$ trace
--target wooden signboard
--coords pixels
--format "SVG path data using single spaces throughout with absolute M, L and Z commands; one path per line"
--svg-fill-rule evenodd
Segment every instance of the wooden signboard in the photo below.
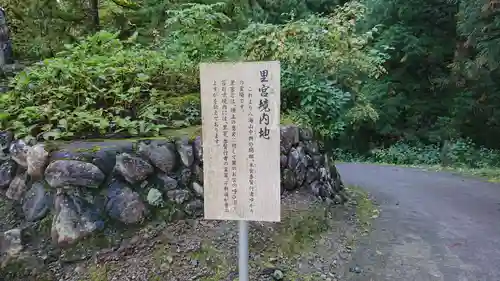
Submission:
M 262 221 L 280 221 L 280 63 L 275 61 L 265 62 L 213 63 L 200 65 L 200 76 L 202 111 L 204 186 L 204 213 L 206 219 Z

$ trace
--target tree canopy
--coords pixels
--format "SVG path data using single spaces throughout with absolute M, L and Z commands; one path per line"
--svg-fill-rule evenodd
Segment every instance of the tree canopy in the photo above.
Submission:
M 199 102 L 192 93 L 198 92 L 198 63 L 208 61 L 235 60 L 280 60 L 282 64 L 282 112 L 295 121 L 312 127 L 328 141 L 336 146 L 361 152 L 402 142 L 441 146 L 443 142 L 456 139 L 466 139 L 475 145 L 499 149 L 500 125 L 500 103 L 499 66 L 499 2 L 492 0 L 475 1 L 425 0 L 359 0 L 355 1 L 309 0 L 192 1 L 180 0 L 29 0 L 23 1 L 1 0 L 0 5 L 6 9 L 17 59 L 35 62 L 12 80 L 12 90 L 1 96 L 2 123 L 3 129 L 12 129 L 20 136 L 63 138 L 110 133 L 137 135 L 160 134 L 163 128 L 199 122 Z

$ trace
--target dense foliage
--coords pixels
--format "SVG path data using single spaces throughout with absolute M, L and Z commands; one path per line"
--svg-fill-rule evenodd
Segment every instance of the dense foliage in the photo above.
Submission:
M 8 15 L 17 59 L 44 60 L 29 67 L 13 79 L 11 91 L 1 97 L 0 105 L 2 126 L 22 136 L 66 138 L 111 134 L 134 135 L 158 135 L 165 128 L 199 123 L 199 115 L 198 78 L 198 63 L 206 61 L 237 60 L 280 60 L 282 67 L 282 112 L 294 120 L 312 127 L 323 136 L 329 145 L 379 161 L 432 164 L 447 161 L 465 163 L 470 166 L 498 165 L 491 149 L 500 149 L 500 111 L 495 110 L 500 104 L 499 39 L 499 4 L 494 0 L 469 1 L 457 0 L 383 0 L 331 1 L 323 0 L 241 1 L 133 0 L 30 0 L 24 1 L 0 0 Z
M 64 50 L 40 64 L 33 65 L 15 77 L 12 91 L 3 97 L 0 106 L 7 113 L 3 117 L 4 126 L 15 131 L 18 136 L 29 136 L 51 138 L 62 138 L 100 135 L 108 133 L 127 133 L 131 135 L 155 135 L 161 133 L 161 129 L 172 126 L 175 120 L 189 117 L 188 123 L 197 123 L 200 111 L 195 110 L 197 100 L 189 100 L 181 110 L 172 104 L 172 96 L 179 96 L 185 101 L 186 95 L 198 91 L 198 62 L 230 59 L 247 60 L 280 60 L 283 68 L 283 110 L 290 113 L 296 120 L 313 126 L 326 137 L 338 137 L 348 124 L 376 118 L 376 114 L 367 102 L 363 88 L 363 78 L 378 78 L 384 71 L 382 65 L 385 53 L 367 47 L 373 37 L 373 30 L 361 33 L 356 33 L 354 16 L 363 16 L 364 7 L 358 3 L 353 2 L 335 10 L 331 15 L 321 17 L 312 13 L 301 19 L 277 24 L 267 23 L 251 23 L 235 31 L 232 21 L 224 12 L 227 4 L 186 4 L 169 10 L 162 30 L 165 34 L 156 39 L 148 46 L 138 44 L 139 36 L 138 31 L 129 38 L 118 39 L 121 33 L 98 32 L 72 45 L 63 45 Z
M 175 120 L 184 120 L 189 123 L 199 122 L 199 95 L 185 95 L 178 97 L 179 84 L 183 85 L 182 91 L 196 90 L 196 81 L 192 73 L 184 73 L 176 61 L 169 60 L 160 52 L 148 51 L 134 45 L 129 46 L 117 39 L 115 34 L 100 32 L 75 46 L 67 45 L 67 50 L 61 52 L 55 57 L 33 66 L 16 76 L 13 82 L 13 90 L 2 97 L 2 106 L 9 115 L 4 122 L 20 136 L 41 136 L 48 138 L 93 136 L 124 132 L 130 135 L 145 135 L 158 134 L 161 130 L 173 124 Z
M 414 143 L 398 142 L 386 148 L 377 148 L 372 150 L 368 153 L 361 155 L 357 153 L 347 152 L 341 149 L 336 149 L 334 155 L 337 160 L 346 161 L 359 161 L 405 165 L 439 165 L 479 169 L 496 167 L 500 167 L 500 155 L 499 151 L 482 147 L 477 148 L 471 140 L 461 139 L 449 143 L 444 150 L 439 145 L 433 144 L 425 145 L 421 143 Z

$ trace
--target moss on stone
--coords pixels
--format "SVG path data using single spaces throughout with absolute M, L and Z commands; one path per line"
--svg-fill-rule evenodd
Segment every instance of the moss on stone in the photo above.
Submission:
M 47 141 L 45 142 L 44 143 L 45 147 L 44 147 L 46 151 L 50 153 L 54 151 L 58 150 L 61 144 L 59 142 L 53 141 Z
M 80 148 L 73 150 L 76 152 L 86 152 L 93 153 L 98 152 L 104 148 L 100 145 L 95 145 L 89 148 Z
M 166 137 L 168 140 L 172 141 L 182 137 L 188 137 L 189 140 L 194 140 L 197 136 L 201 136 L 202 132 L 202 128 L 201 125 L 194 125 L 196 126 L 191 126 L 183 128 L 177 129 L 167 129 L 162 131 L 162 135 Z
M 107 148 L 113 147 L 118 145 L 112 143 L 125 142 L 130 142 L 135 151 L 139 142 L 151 140 L 151 141 L 158 140 L 162 140 L 172 142 L 186 136 L 191 142 L 197 137 L 202 135 L 202 125 L 192 125 L 179 128 L 171 128 L 165 129 L 160 132 L 160 136 L 152 137 L 141 137 L 119 138 L 96 138 L 81 140 L 78 142 L 93 143 L 99 143 L 87 148 L 74 148 L 76 149 L 64 148 L 73 141 L 51 141 L 46 143 L 48 151 L 66 150 L 78 153 L 95 153 Z M 168 99 L 174 99 L 174 104 L 178 104 L 199 99 L 199 97 L 194 97 L 187 95 L 189 96 L 173 97 Z M 286 116 L 282 116 L 280 124 L 285 125 L 294 125 L 295 123 L 292 119 Z M 105 144 L 110 142 L 110 145 Z
M 166 103 L 180 109 L 185 107 L 191 104 L 199 104 L 201 101 L 201 97 L 200 93 L 189 93 L 191 94 L 186 94 L 178 96 L 174 96 L 168 97 L 162 100 Z
M 295 125 L 296 122 L 289 116 L 287 115 L 281 115 L 280 122 L 281 125 Z
M 51 214 L 47 214 L 42 220 L 38 222 L 36 228 L 37 232 L 42 234 L 44 236 L 50 236 L 52 225 L 52 218 Z
M 102 139 L 98 138 L 92 139 L 87 139 L 81 142 L 90 143 L 100 143 L 92 146 L 88 148 L 80 148 L 72 149 L 64 148 L 64 144 L 72 143 L 70 142 L 59 142 L 57 147 L 67 149 L 71 151 L 84 153 L 87 152 L 94 153 L 102 150 L 106 148 L 117 146 L 119 142 L 130 142 L 133 146 L 142 141 L 155 140 L 160 140 L 173 141 L 179 138 L 186 136 L 191 140 L 198 136 L 201 136 L 201 125 L 195 125 L 182 128 L 174 129 L 166 129 L 161 132 L 161 136 L 153 137 L 145 137 L 123 138 L 114 138 Z M 105 144 L 110 142 L 110 145 Z

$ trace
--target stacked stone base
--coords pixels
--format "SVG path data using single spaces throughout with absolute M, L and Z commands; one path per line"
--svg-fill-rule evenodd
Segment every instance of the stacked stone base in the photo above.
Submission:
M 110 219 L 126 225 L 139 224 L 151 219 L 154 209 L 170 208 L 178 213 L 180 217 L 199 217 L 203 215 L 203 154 L 201 137 L 156 140 L 113 140 L 102 142 L 79 141 L 54 145 L 41 143 L 31 145 L 19 140 L 14 140 L 11 133 L 2 132 L 0 136 L 0 193 L 4 196 L 0 200 L 10 200 L 20 207 L 25 222 L 36 222 L 52 215 L 51 233 L 53 241 L 61 246 L 71 245 L 83 238 L 106 228 L 105 221 Z M 342 192 L 343 186 L 335 167 L 314 139 L 311 131 L 293 126 L 283 126 L 281 130 L 281 174 L 282 192 L 304 190 L 324 199 L 340 203 L 346 199 Z M 12 246 L 6 248 L 2 245 L 2 251 L 21 251 L 18 243 L 20 232 L 14 229 L 0 233 L 0 244 Z
M 281 128 L 281 180 L 282 190 L 291 191 L 299 189 L 309 191 L 314 195 L 322 198 L 326 200 L 333 200 L 340 203 L 346 200 L 343 191 L 344 187 L 337 171 L 334 165 L 316 140 L 314 140 L 313 133 L 310 129 L 299 128 L 295 126 L 285 126 Z

